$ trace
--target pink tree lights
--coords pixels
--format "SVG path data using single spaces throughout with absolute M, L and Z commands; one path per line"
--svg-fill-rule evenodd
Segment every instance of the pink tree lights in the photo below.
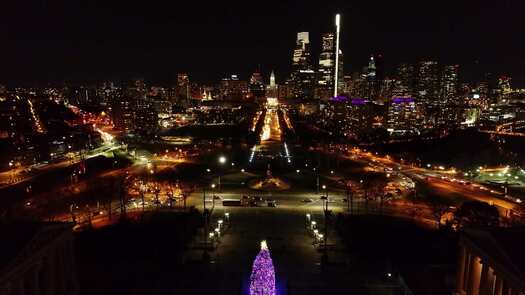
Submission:
M 266 241 L 262 240 L 261 243 L 261 249 L 254 261 L 252 268 L 252 272 L 250 278 L 250 295 L 275 295 L 275 274 L 273 265 L 269 250 L 267 246 Z

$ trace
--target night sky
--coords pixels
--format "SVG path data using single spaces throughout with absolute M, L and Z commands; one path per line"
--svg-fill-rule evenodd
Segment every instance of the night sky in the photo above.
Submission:
M 334 13 L 342 13 L 342 45 L 345 56 L 345 72 L 358 71 L 364 66 L 370 53 L 382 53 L 388 70 L 403 61 L 413 62 L 423 58 L 432 58 L 445 63 L 457 63 L 463 66 L 463 77 L 471 78 L 484 71 L 511 74 L 515 86 L 525 86 L 525 13 L 525 4 L 521 1 L 420 1 L 316 1 L 312 4 L 305 1 L 174 1 L 113 1 L 107 0 L 73 1 L 22 1 L 2 3 L 0 22 L 0 83 L 39 83 L 144 77 L 157 83 L 167 83 L 173 80 L 177 72 L 188 71 L 191 79 L 203 82 L 216 80 L 230 73 L 239 73 L 243 78 L 260 65 L 265 75 L 272 69 L 276 70 L 278 82 L 283 79 L 290 67 L 292 51 L 297 31 L 310 31 L 315 64 L 319 47 L 320 33 L 332 29 Z

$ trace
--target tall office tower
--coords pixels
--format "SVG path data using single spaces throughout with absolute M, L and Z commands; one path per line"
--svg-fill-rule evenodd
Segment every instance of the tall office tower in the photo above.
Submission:
M 345 90 L 344 74 L 343 67 L 343 54 L 339 44 L 340 44 L 339 36 L 340 32 L 340 15 L 336 14 L 335 24 L 336 28 L 335 32 L 330 32 L 322 34 L 321 51 L 319 59 L 319 64 L 316 91 L 316 96 L 326 101 L 332 97 L 336 97 L 337 95 Z
M 134 110 L 132 101 L 129 96 L 120 95 L 113 98 L 112 103 L 112 117 L 115 127 L 118 129 L 126 131 L 131 131 L 134 127 Z
M 178 73 L 177 76 L 177 88 L 176 86 L 177 92 L 177 97 L 178 101 L 189 101 L 190 97 L 190 83 L 188 74 L 184 73 Z
M 376 76 L 376 67 L 374 57 L 372 54 L 369 59 L 369 61 L 367 71 L 367 78 L 370 80 L 375 80 Z
M 443 68 L 441 83 L 441 102 L 445 104 L 454 103 L 459 102 L 456 100 L 458 92 L 458 82 L 459 84 L 458 75 L 459 65 L 448 65 Z
M 335 46 L 334 33 L 326 33 L 321 35 L 321 51 L 319 59 L 318 75 L 316 91 L 316 96 L 322 99 L 326 100 L 332 97 L 334 86 L 335 64 Z
M 243 100 L 247 97 L 249 93 L 247 81 L 243 81 L 239 79 L 237 75 L 233 74 L 229 77 L 221 79 L 220 90 L 220 95 L 223 100 Z
M 377 95 L 378 91 L 377 90 L 378 82 L 376 76 L 376 66 L 375 62 L 374 57 L 372 54 L 369 59 L 368 67 L 367 67 L 365 75 L 366 75 L 366 82 L 367 94 L 364 98 L 371 99 L 375 99 Z
M 416 104 L 413 98 L 405 97 L 398 97 L 393 99 L 388 103 L 387 125 L 387 129 L 391 134 L 395 135 L 418 134 L 420 131 L 420 119 L 421 117 L 418 113 L 418 109 Z
M 307 32 L 299 32 L 297 35 L 297 39 L 296 46 L 293 53 L 292 66 L 292 71 L 290 79 L 290 83 L 293 89 L 293 96 L 300 98 L 311 98 L 313 95 L 313 90 L 315 75 L 312 65 L 311 60 L 309 33 Z
M 507 101 L 512 91 L 510 81 L 511 83 L 511 79 L 510 77 L 505 75 L 501 75 L 498 80 L 497 82 L 497 86 L 496 90 L 497 94 L 497 103 L 503 103 Z
M 150 134 L 156 131 L 158 127 L 158 114 L 155 108 L 154 101 L 150 98 L 142 98 L 134 100 L 134 129 L 141 133 Z
M 379 54 L 374 55 L 374 58 L 376 70 L 376 80 L 381 81 L 385 79 L 385 75 L 384 60 L 383 55 L 379 53 Z
M 259 98 L 264 97 L 265 93 L 265 90 L 263 78 L 260 72 L 256 71 L 257 72 L 254 72 L 250 78 L 249 85 L 249 91 L 251 96 L 255 98 Z
M 414 68 L 411 64 L 403 63 L 398 66 L 396 73 L 396 80 L 395 85 L 393 91 L 393 96 L 398 97 L 409 97 L 414 95 Z
M 274 71 L 272 71 L 270 77 L 270 83 L 267 87 L 266 92 L 266 96 L 270 98 L 278 98 L 278 87 L 276 83 Z
M 375 54 L 374 57 L 376 72 L 375 79 L 376 80 L 375 87 L 376 100 L 381 100 L 385 98 L 384 94 L 389 92 L 389 90 L 382 88 L 392 86 L 391 80 L 388 83 L 384 81 L 387 79 L 385 75 L 384 62 L 383 55 L 381 54 Z
M 438 102 L 439 90 L 438 62 L 434 61 L 422 61 L 418 63 L 416 79 L 416 96 L 422 100 L 428 102 L 433 103 Z

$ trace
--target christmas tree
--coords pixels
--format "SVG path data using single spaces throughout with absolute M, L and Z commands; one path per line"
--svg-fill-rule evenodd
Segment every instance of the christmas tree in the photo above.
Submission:
M 252 267 L 252 271 L 250 279 L 250 295 L 275 295 L 275 274 L 273 265 L 272 260 L 270 256 L 269 250 L 267 246 L 266 241 L 263 240 L 261 243 L 261 249 L 255 259 Z

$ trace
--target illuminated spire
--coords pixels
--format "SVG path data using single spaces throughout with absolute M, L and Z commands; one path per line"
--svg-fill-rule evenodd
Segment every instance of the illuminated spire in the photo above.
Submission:
M 338 97 L 339 67 L 340 46 L 339 42 L 340 42 L 339 38 L 340 34 L 340 14 L 336 14 L 335 20 L 336 30 L 336 35 L 335 62 L 334 85 L 334 97 Z
M 270 87 L 273 87 L 271 88 L 275 87 L 276 83 L 275 82 L 275 75 L 273 69 L 270 76 Z

